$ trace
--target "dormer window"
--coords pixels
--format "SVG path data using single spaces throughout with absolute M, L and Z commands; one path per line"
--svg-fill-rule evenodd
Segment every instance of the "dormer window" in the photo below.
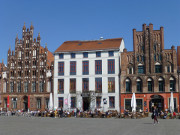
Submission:
M 88 52 L 84 52 L 83 54 L 83 58 L 88 58 Z
M 59 55 L 59 59 L 63 59 L 64 58 L 64 54 L 62 53 L 60 54 Z
M 71 53 L 71 58 L 75 58 L 75 53 Z
M 109 51 L 108 54 L 109 52 L 109 57 L 115 56 L 114 55 L 114 51 Z

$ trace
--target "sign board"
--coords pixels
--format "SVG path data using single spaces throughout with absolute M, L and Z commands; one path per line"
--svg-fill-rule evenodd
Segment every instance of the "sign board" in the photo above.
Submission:
M 103 103 L 106 104 L 107 104 L 107 99 L 105 98 L 103 98 Z
M 90 95 L 90 93 L 82 93 L 81 96 L 84 97 L 89 97 Z
M 67 105 L 68 105 L 68 101 L 67 97 L 64 101 L 64 104 Z

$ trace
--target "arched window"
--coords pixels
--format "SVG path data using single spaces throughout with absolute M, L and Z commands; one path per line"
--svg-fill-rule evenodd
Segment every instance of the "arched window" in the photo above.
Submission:
M 164 80 L 161 76 L 158 80 L 159 84 L 159 92 L 164 92 Z
M 153 92 L 153 82 L 151 78 L 148 78 L 147 82 L 148 80 L 148 92 Z
M 131 80 L 127 78 L 126 81 L 126 92 L 131 92 Z
M 162 73 L 162 65 L 160 63 L 156 62 L 155 67 L 155 73 Z
M 170 91 L 175 91 L 175 86 L 176 82 L 175 84 L 175 79 L 172 77 L 171 76 L 169 80 L 170 82 Z
M 128 67 L 128 74 L 133 74 L 133 67 L 134 66 L 130 65 Z
M 136 81 L 137 81 L 137 92 L 142 92 L 142 81 L 139 77 Z
M 168 63 L 166 67 L 166 72 L 169 73 L 173 72 L 173 65 L 170 63 Z
M 144 65 L 142 64 L 138 64 L 138 73 L 140 74 L 144 74 L 145 73 L 144 69 Z

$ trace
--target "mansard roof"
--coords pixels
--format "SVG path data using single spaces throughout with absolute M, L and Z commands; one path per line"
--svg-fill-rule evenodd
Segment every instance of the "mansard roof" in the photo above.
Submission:
M 60 46 L 59 47 L 55 52 L 55 53 L 60 52 L 66 52 L 81 51 L 85 51 L 100 50 L 117 49 L 119 49 L 122 41 L 124 39 L 122 38 L 115 38 L 113 39 L 103 39 L 97 40 L 81 41 L 66 41 Z

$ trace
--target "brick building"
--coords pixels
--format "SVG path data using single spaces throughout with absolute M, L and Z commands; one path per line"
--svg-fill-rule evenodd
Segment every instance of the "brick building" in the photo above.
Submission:
M 54 57 L 52 53 L 47 49 L 47 44 L 45 48 L 43 48 L 40 43 L 41 39 L 40 34 L 38 34 L 38 37 L 33 39 L 33 35 L 34 29 L 32 23 L 29 30 L 24 24 L 22 31 L 22 39 L 18 40 L 18 35 L 15 40 L 15 51 L 13 51 L 9 48 L 8 52 L 7 69 L 7 76 L 4 77 L 3 82 L 3 86 L 1 90 L 1 96 L 2 102 L 1 107 L 5 109 L 8 108 L 9 110 L 13 109 L 14 110 L 20 110 L 24 109 L 25 111 L 30 110 L 44 110 L 48 107 L 49 95 L 53 90 L 53 65 Z
M 137 110 L 141 109 L 145 111 L 146 107 L 149 111 L 152 111 L 152 106 L 157 106 L 159 110 L 164 110 L 169 108 L 170 92 L 174 92 L 174 100 L 175 112 L 179 106 L 178 80 L 177 67 L 177 57 L 175 47 L 173 46 L 169 49 L 164 49 L 164 28 L 160 26 L 160 30 L 153 30 L 153 24 L 149 24 L 147 27 L 146 24 L 143 24 L 142 31 L 136 31 L 136 29 L 133 29 L 133 51 L 128 52 L 125 48 L 122 54 L 121 69 L 121 81 L 120 79 L 121 87 L 121 93 L 120 97 L 121 111 L 125 109 L 131 110 L 131 101 L 132 93 L 135 92 L 137 100 Z

